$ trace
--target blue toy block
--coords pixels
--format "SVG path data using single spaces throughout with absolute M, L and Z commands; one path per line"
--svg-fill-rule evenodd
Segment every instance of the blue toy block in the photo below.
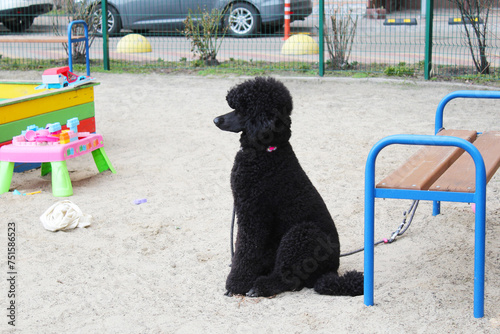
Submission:
M 71 128 L 76 127 L 80 124 L 79 119 L 76 117 L 72 118 L 67 121 L 67 127 L 71 129 Z
M 48 129 L 50 133 L 53 133 L 61 130 L 62 129 L 61 126 L 59 122 L 55 122 L 57 123 L 47 124 L 46 129 Z

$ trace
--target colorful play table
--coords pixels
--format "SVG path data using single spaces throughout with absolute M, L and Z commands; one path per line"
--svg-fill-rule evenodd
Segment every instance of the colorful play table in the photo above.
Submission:
M 67 168 L 66 160 L 80 156 L 91 152 L 99 172 L 102 172 L 109 169 L 111 172 L 116 173 L 105 152 L 103 146 L 103 138 L 100 134 L 78 133 L 78 140 L 65 144 L 51 144 L 37 145 L 33 143 L 11 144 L 0 147 L 0 194 L 8 192 L 11 184 L 14 168 L 14 163 L 18 162 L 33 163 L 42 163 L 41 174 L 45 175 L 52 171 L 52 191 L 54 196 L 59 197 L 65 197 L 73 195 L 72 185 Z

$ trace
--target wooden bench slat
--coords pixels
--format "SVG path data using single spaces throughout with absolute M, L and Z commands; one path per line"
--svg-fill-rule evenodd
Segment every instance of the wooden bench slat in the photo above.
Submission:
M 68 36 L 61 36 L 37 35 L 33 36 L 27 35 L 0 35 L 0 43 L 68 43 Z M 84 36 L 73 36 L 72 39 L 84 38 Z
M 475 192 L 475 165 L 473 160 L 469 154 L 463 154 L 431 187 L 429 190 L 444 191 L 471 192 Z M 500 166 L 500 132 L 496 131 L 483 133 L 474 141 L 474 145 L 479 150 L 484 160 L 486 171 L 486 180 L 488 183 Z
M 458 147 L 438 146 L 425 146 L 420 149 L 413 155 L 400 167 L 376 185 L 377 188 L 405 189 L 420 190 L 428 190 L 431 185 L 457 160 L 464 151 Z M 459 137 L 472 142 L 476 139 L 476 131 L 462 130 L 441 130 L 438 135 Z

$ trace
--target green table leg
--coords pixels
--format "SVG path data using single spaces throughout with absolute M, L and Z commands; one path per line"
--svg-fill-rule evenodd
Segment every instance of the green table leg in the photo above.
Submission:
M 49 162 L 44 162 L 42 163 L 41 164 L 41 175 L 44 176 L 51 172 L 51 163 Z
M 67 168 L 66 161 L 59 161 L 55 162 L 51 162 L 52 176 L 52 188 L 53 196 L 58 197 L 65 197 L 73 195 L 73 191 L 71 182 Z
M 102 172 L 109 169 L 112 173 L 116 173 L 116 172 L 112 165 L 103 148 L 99 148 L 99 149 L 92 151 L 92 154 L 97 167 L 100 173 L 101 172 Z
M 14 167 L 15 162 L 0 161 L 0 194 L 8 192 L 9 190 L 12 179 Z

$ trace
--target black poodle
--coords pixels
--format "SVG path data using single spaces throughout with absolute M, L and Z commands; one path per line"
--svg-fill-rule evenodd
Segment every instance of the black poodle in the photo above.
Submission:
M 289 91 L 281 82 L 271 78 L 258 77 L 239 84 L 228 92 L 226 99 L 233 111 L 214 119 L 215 124 L 222 130 L 240 133 L 241 148 L 236 155 L 231 177 L 231 184 L 238 221 L 237 239 L 230 273 L 226 281 L 227 295 L 244 294 L 251 297 L 272 296 L 285 291 L 297 291 L 304 287 L 313 288 L 320 294 L 354 296 L 363 294 L 363 273 L 352 271 L 338 277 L 340 248 L 338 232 L 323 200 L 301 167 L 289 141 L 291 134 L 291 113 L 293 105 Z

